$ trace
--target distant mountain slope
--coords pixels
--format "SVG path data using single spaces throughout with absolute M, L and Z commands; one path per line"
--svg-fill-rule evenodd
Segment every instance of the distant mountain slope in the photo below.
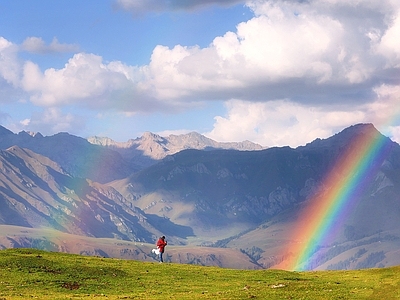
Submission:
M 152 242 L 155 237 L 160 234 L 160 230 L 150 224 L 144 214 L 129 203 L 113 188 L 83 179 L 73 177 L 66 173 L 59 165 L 47 158 L 28 150 L 14 146 L 4 151 L 0 151 L 0 224 L 13 225 L 36 228 L 47 227 L 68 233 L 96 237 L 103 237 Z
M 73 176 L 83 178 L 88 178 L 94 181 L 105 183 L 116 179 L 120 179 L 130 175 L 133 171 L 119 153 L 90 143 L 85 139 L 71 135 L 67 133 L 59 133 L 52 136 L 43 137 L 40 133 L 34 134 L 23 131 L 17 134 L 15 134 L 1 126 L 0 127 L 0 149 L 4 150 L 15 145 L 20 147 L 29 149 L 37 153 L 47 157 L 56 162 L 65 170 Z
M 88 141 L 93 144 L 100 145 L 117 151 L 120 153 L 133 164 L 139 170 L 151 165 L 164 158 L 168 155 L 171 155 L 186 149 L 208 150 L 219 149 L 226 149 L 248 151 L 260 150 L 264 147 L 249 141 L 239 142 L 217 142 L 202 135 L 195 132 L 179 135 L 170 135 L 166 137 L 162 137 L 156 134 L 149 132 L 145 132 L 142 137 L 132 139 L 127 142 L 116 142 L 109 138 L 103 137 L 94 137 L 88 138 Z
M 159 214 L 200 230 L 205 227 L 231 228 L 233 224 L 241 223 L 246 227 L 255 225 L 270 217 L 288 208 L 305 197 L 307 185 L 317 184 L 307 179 L 322 176 L 323 166 L 318 170 L 313 170 L 314 165 L 308 157 L 301 158 L 296 150 L 288 148 L 277 148 L 254 152 L 243 152 L 228 150 L 205 151 L 195 150 L 186 150 L 167 158 L 161 163 L 152 166 L 123 180 L 110 183 L 128 199 L 132 199 L 134 203 L 145 211 Z M 303 167 L 296 172 L 292 172 L 292 168 L 296 165 Z M 299 195 L 304 189 L 304 196 Z M 193 207 L 189 212 L 187 206 Z M 312 160 L 319 160 L 315 156 Z

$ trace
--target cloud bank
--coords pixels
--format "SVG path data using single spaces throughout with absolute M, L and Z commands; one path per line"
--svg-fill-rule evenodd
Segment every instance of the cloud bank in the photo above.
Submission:
M 98 111 L 117 111 L 128 113 L 159 111 L 180 111 L 207 101 L 226 101 L 227 116 L 216 117 L 214 128 L 209 134 L 219 140 L 229 140 L 236 131 L 235 140 L 240 139 L 240 132 L 254 132 L 254 139 L 264 144 L 279 145 L 285 139 L 292 139 L 294 145 L 315 136 L 331 133 L 335 126 L 354 124 L 357 120 L 371 122 L 377 119 L 383 124 L 382 115 L 389 109 L 383 104 L 389 99 L 399 107 L 398 92 L 400 77 L 400 44 L 397 40 L 400 35 L 400 2 L 388 0 L 348 1 L 341 0 L 279 1 L 254 0 L 245 2 L 254 15 L 249 21 L 238 24 L 235 32 L 228 32 L 215 38 L 209 46 L 202 48 L 194 45 L 156 46 L 151 55 L 150 64 L 143 66 L 130 66 L 119 61 L 105 62 L 101 56 L 83 52 L 74 54 L 61 69 L 50 68 L 42 71 L 36 63 L 22 60 L 18 57 L 19 46 L 0 37 L 0 88 L 17 89 L 28 94 L 31 102 L 39 107 L 52 108 L 72 105 Z M 119 0 L 117 5 L 129 11 L 195 9 L 200 1 L 139 1 Z M 48 46 L 39 38 L 29 38 L 19 47 L 23 50 L 40 53 L 55 51 L 72 51 L 74 46 L 59 43 L 56 39 Z M 268 135 L 277 126 L 287 128 L 285 138 Z M 241 1 L 203 1 L 201 5 L 233 5 Z M 394 124 L 392 132 L 398 132 L 398 124 Z M 295 137 L 290 135 L 291 130 L 297 133 Z M 319 128 L 317 132 L 311 132 L 311 128 Z

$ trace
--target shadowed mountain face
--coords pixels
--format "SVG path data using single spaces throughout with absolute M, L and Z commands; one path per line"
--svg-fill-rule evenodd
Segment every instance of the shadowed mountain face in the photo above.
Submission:
M 323 185 L 325 178 L 340 159 L 353 140 L 360 136 L 379 134 L 371 124 L 361 124 L 350 127 L 327 139 L 318 139 L 307 145 L 294 149 L 287 147 L 250 151 L 243 151 L 223 149 L 209 151 L 189 149 L 165 157 L 172 148 L 172 139 L 165 141 L 156 136 L 145 135 L 147 140 L 151 138 L 152 148 L 155 140 L 171 149 L 163 152 L 163 159 L 135 173 L 130 171 L 142 163 L 134 163 L 133 150 L 140 146 L 122 145 L 130 150 L 125 153 L 121 145 L 93 145 L 82 139 L 65 134 L 56 135 L 44 142 L 44 136 L 25 136 L 25 144 L 45 152 L 53 152 L 42 145 L 52 145 L 57 140 L 53 155 L 73 171 L 82 150 L 98 154 L 97 159 L 87 153 L 85 157 L 92 157 L 84 168 L 94 170 L 97 164 L 102 164 L 101 158 L 109 155 L 115 158 L 115 163 L 103 164 L 103 172 L 110 168 L 110 176 L 103 174 L 102 178 L 119 179 L 105 185 L 74 176 L 59 163 L 50 158 L 19 147 L 12 147 L 0 153 L 0 224 L 36 227 L 47 227 L 83 236 L 100 237 L 114 237 L 120 239 L 153 243 L 154 239 L 161 234 L 167 235 L 170 244 L 186 244 L 192 248 L 199 245 L 236 249 L 249 258 L 250 265 L 245 267 L 274 267 L 285 259 L 284 249 L 291 243 L 290 234 L 300 211 L 313 195 L 330 189 Z M 335 238 L 328 244 L 320 246 L 313 267 L 326 269 L 372 267 L 400 264 L 400 257 L 396 254 L 400 240 L 400 146 L 384 137 L 387 152 L 382 156 L 355 200 L 353 209 L 347 212 Z M 0 128 L 0 145 L 10 144 L 17 135 Z M 72 150 L 70 140 L 77 147 Z M 61 151 L 63 144 L 69 150 Z M 342 176 L 339 169 L 337 176 Z
M 4 150 L 14 146 L 18 146 L 22 148 L 26 148 L 49 158 L 60 165 L 63 169 L 74 177 L 87 178 L 95 181 L 104 183 L 112 180 L 125 178 L 134 171 L 117 152 L 91 144 L 85 139 L 71 135 L 67 133 L 59 133 L 53 136 L 43 137 L 40 133 L 32 135 L 26 132 L 22 132 L 15 134 L 0 126 L 0 149 Z
M 140 210 L 132 206 L 113 188 L 83 179 L 71 177 L 57 164 L 45 157 L 28 150 L 14 146 L 4 151 L 0 151 L 0 224 L 15 225 L 36 228 L 47 227 L 68 233 L 96 237 L 103 237 L 142 241 L 152 241 L 158 230 L 150 225 Z
M 280 213 L 304 201 L 314 193 L 327 173 L 333 166 L 352 139 L 358 134 L 369 134 L 369 130 L 375 130 L 371 125 L 346 129 L 340 134 L 324 141 L 318 140 L 306 146 L 293 149 L 287 147 L 245 152 L 228 150 L 204 151 L 186 150 L 166 158 L 161 162 L 133 175 L 126 179 L 112 183 L 125 197 L 138 204 L 143 210 L 182 220 L 185 219 L 187 223 L 198 222 L 204 226 L 228 227 L 237 222 L 253 226 L 266 221 Z M 396 173 L 399 169 L 399 146 L 387 139 L 393 149 L 384 162 L 385 168 L 375 175 L 387 181 L 396 181 Z M 181 206 L 191 205 L 194 209 L 189 213 L 184 207 L 182 214 L 176 214 L 174 210 Z M 151 203 L 141 200 L 145 195 L 151 195 Z

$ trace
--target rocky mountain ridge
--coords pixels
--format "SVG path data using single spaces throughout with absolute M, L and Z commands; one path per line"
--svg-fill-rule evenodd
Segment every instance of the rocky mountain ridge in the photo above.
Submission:
M 135 139 L 131 139 L 126 142 L 118 142 L 106 137 L 92 137 L 88 138 L 89 142 L 95 145 L 99 145 L 119 152 L 123 157 L 134 165 L 136 170 L 140 170 L 153 164 L 169 155 L 174 154 L 186 149 L 210 150 L 221 149 L 226 149 L 246 151 L 254 151 L 264 149 L 261 145 L 256 144 L 249 141 L 239 142 L 217 142 L 202 135 L 195 132 L 191 132 L 187 134 L 175 135 L 171 135 L 164 137 L 150 132 L 146 132 L 140 137 Z
M 39 133 L 34 134 L 23 131 L 16 134 L 0 126 L 0 149 L 4 150 L 14 146 L 30 150 L 36 153 L 47 157 L 57 163 L 67 172 L 75 177 L 86 178 L 103 183 L 118 179 L 124 178 L 132 173 L 132 169 L 121 156 L 119 153 L 99 146 L 90 144 L 87 140 L 67 133 L 60 133 L 50 136 L 44 136 Z
M 49 136 L 44 136 L 39 133 L 21 131 L 17 135 L 0 125 L 0 149 L 4 150 L 14 145 L 31 150 L 47 157 L 57 163 L 70 174 L 76 177 L 85 178 L 102 183 L 124 178 L 131 174 L 156 163 L 167 156 L 188 148 L 203 149 L 223 149 L 254 150 L 261 149 L 261 146 L 247 141 L 239 143 L 218 143 L 195 132 L 184 135 L 171 135 L 165 138 L 147 131 L 141 138 L 132 139 L 125 143 L 118 143 L 109 138 L 92 137 L 87 140 L 64 132 Z

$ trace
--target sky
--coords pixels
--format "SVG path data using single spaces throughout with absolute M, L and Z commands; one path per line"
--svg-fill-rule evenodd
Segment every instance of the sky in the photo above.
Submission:
M 136 138 L 148 131 L 164 136 L 195 131 L 219 142 L 251 141 L 266 147 L 304 145 L 318 138 L 327 138 L 349 126 L 360 123 L 372 123 L 384 134 L 400 143 L 400 1 L 396 0 L 181 0 L 73 0 L 64 1 L 43 0 L 0 1 L 0 124 L 16 133 L 23 131 L 39 132 L 46 136 L 64 132 L 83 137 L 102 136 L 121 142 Z

